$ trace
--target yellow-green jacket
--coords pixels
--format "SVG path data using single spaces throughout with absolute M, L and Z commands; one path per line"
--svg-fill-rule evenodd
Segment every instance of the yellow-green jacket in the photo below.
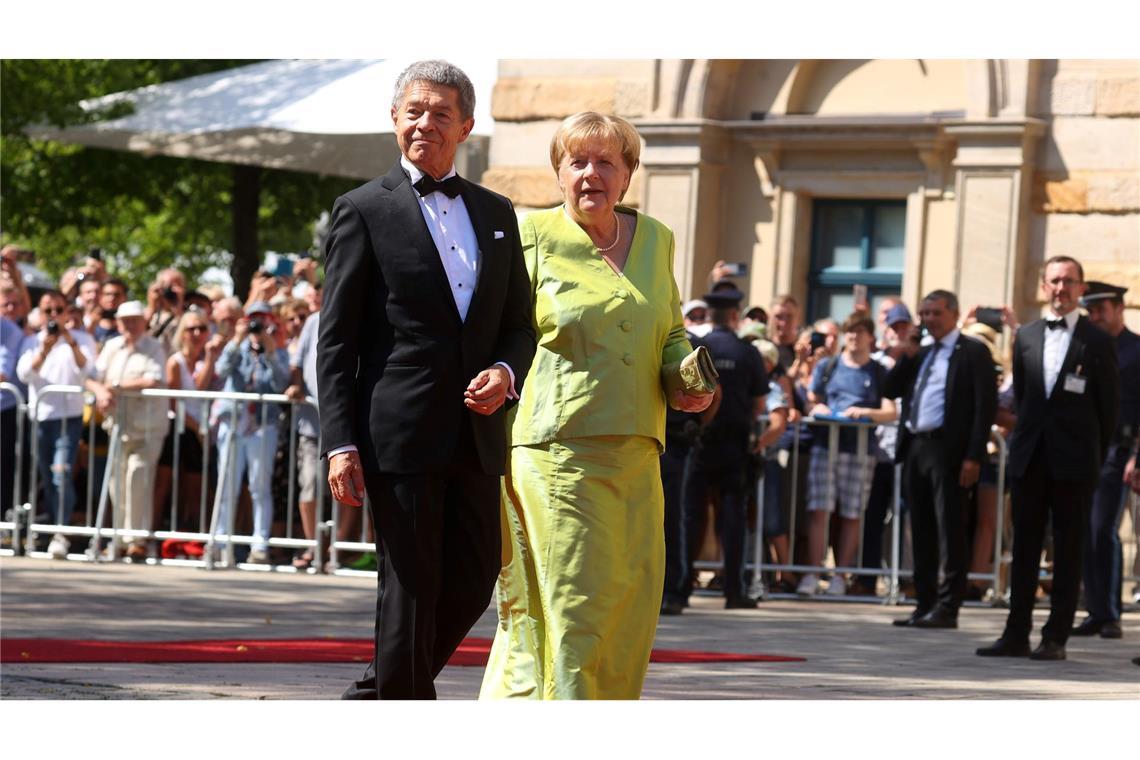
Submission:
M 630 252 L 622 276 L 615 273 L 598 253 L 587 234 L 559 208 L 532 212 L 520 221 L 521 241 L 533 291 L 538 349 L 513 419 L 510 445 L 535 445 L 555 440 L 604 435 L 640 435 L 655 439 L 663 451 L 666 401 L 660 377 L 662 364 L 680 360 L 692 350 L 686 337 L 673 270 L 674 238 L 671 230 L 657 220 L 639 213 Z M 637 213 L 619 206 L 620 213 Z

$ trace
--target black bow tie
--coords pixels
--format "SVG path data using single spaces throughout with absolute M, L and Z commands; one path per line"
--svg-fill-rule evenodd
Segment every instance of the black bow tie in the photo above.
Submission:
M 425 174 L 421 179 L 415 182 L 413 186 L 418 192 L 420 196 L 425 196 L 437 191 L 443 193 L 453 199 L 461 194 L 462 187 L 462 183 L 459 175 L 453 175 L 442 181 L 437 181 L 429 175 Z
M 1064 318 L 1059 318 L 1054 320 L 1046 319 L 1046 324 L 1047 328 L 1051 330 L 1056 329 L 1067 329 L 1067 325 Z

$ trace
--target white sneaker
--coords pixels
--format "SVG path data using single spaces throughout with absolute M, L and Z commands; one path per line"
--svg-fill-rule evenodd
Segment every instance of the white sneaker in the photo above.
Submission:
M 847 584 L 843 575 L 837 573 L 832 578 L 825 592 L 827 596 L 844 596 L 847 592 Z
M 66 559 L 70 545 L 70 541 L 66 536 L 57 533 L 53 537 L 50 542 L 47 550 L 53 559 Z
M 248 556 L 246 562 L 250 564 L 270 564 L 270 557 L 268 551 L 263 549 L 253 549 Z
M 803 576 L 796 590 L 797 595 L 805 597 L 809 597 L 813 596 L 817 593 L 820 577 L 816 574 L 810 573 Z

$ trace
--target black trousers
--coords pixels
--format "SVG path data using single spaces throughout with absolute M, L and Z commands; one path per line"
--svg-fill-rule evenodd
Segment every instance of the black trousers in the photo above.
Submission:
M 969 555 L 967 544 L 965 492 L 959 485 L 960 463 L 950 464 L 946 462 L 944 443 L 940 438 L 926 438 L 915 436 L 911 441 L 906 457 L 903 474 L 903 486 L 911 513 L 914 562 L 914 579 L 917 598 L 917 609 L 924 612 L 939 607 L 955 615 L 961 604 L 966 587 Z M 939 583 L 940 566 L 943 577 Z
M 1114 445 L 1109 448 L 1092 500 L 1090 518 L 1084 551 L 1083 572 L 1085 605 L 1090 617 L 1099 621 L 1119 621 L 1122 613 L 1121 603 L 1123 559 L 1118 530 L 1127 497 L 1128 486 L 1123 483 L 1123 474 L 1131 452 L 1128 446 Z
M 665 452 L 659 457 L 664 497 L 665 574 L 664 578 L 663 601 L 677 603 L 684 602 L 688 597 L 688 555 L 683 504 L 685 483 L 688 470 L 690 444 L 667 438 Z
M 1050 615 L 1042 631 L 1043 638 L 1062 644 L 1067 642 L 1076 612 L 1081 576 L 1083 546 L 1094 482 L 1056 480 L 1051 477 L 1043 445 L 1039 444 L 1029 462 L 1023 477 L 1013 479 L 1011 485 L 1013 528 L 1010 611 L 1003 636 L 1015 641 L 1028 639 L 1032 626 L 1032 614 L 1039 577 L 1040 560 L 1047 523 L 1051 517 L 1053 529 L 1054 563 Z
M 719 490 L 719 508 L 716 513 L 716 528 L 721 541 L 724 560 L 724 595 L 729 601 L 747 597 L 744 569 L 744 557 L 747 538 L 747 501 L 746 456 L 747 436 L 741 441 L 733 439 L 706 446 L 694 453 L 685 487 L 684 520 L 690 572 L 704 535 L 707 495 L 710 489 Z M 685 597 L 691 589 L 691 573 Z
M 363 676 L 346 690 L 341 699 L 435 699 L 434 679 L 488 606 L 501 563 L 500 504 L 500 477 L 482 473 L 468 422 L 465 426 L 451 466 L 444 473 L 420 474 L 365 473 L 365 483 L 383 561 L 379 564 L 375 656 Z
M 895 465 L 891 462 L 877 462 L 874 469 L 864 520 L 862 561 L 860 566 L 872 569 L 873 573 L 859 576 L 860 580 L 873 587 L 881 571 L 883 537 L 887 515 L 893 508 L 892 498 L 893 494 Z M 899 515 L 892 515 L 890 519 L 899 519 Z

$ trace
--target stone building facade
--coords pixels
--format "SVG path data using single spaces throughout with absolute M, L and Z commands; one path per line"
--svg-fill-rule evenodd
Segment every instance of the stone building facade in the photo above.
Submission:
M 873 297 L 899 292 L 912 307 L 929 289 L 947 288 L 958 292 L 965 306 L 1012 304 L 1024 321 L 1042 309 L 1037 285 L 1042 262 L 1051 255 L 1070 254 L 1085 263 L 1086 277 L 1128 285 L 1129 325 L 1140 329 L 1140 61 L 989 60 L 660 60 L 502 60 L 491 106 L 496 124 L 484 183 L 512 197 L 521 209 L 553 206 L 561 200 L 548 157 L 548 142 L 561 117 L 586 109 L 615 113 L 634 121 L 644 139 L 643 159 L 626 201 L 672 226 L 677 240 L 676 271 L 683 298 L 700 295 L 707 288 L 707 274 L 716 259 L 745 263 L 748 272 L 737 281 L 751 303 L 767 305 L 777 293 L 792 292 L 808 307 L 810 316 L 844 316 L 850 308 L 852 283 L 868 285 Z

